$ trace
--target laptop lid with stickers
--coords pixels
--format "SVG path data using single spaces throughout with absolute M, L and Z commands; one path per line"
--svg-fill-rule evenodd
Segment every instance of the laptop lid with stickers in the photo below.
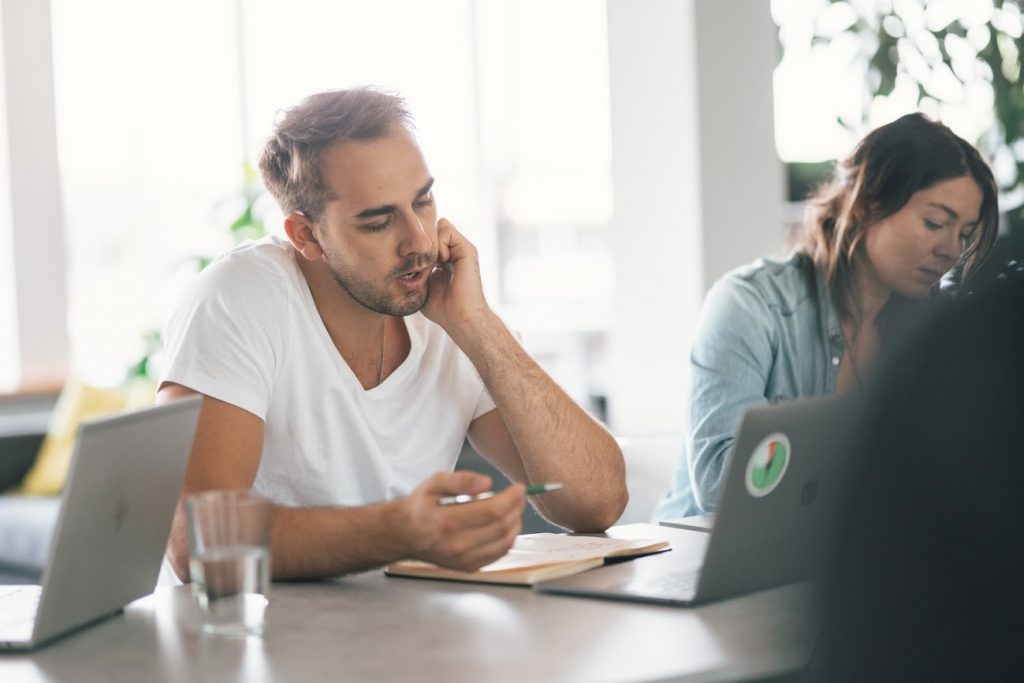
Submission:
M 830 514 L 839 494 L 850 452 L 848 446 L 856 409 L 849 399 L 832 397 L 752 408 L 744 415 L 727 469 L 726 480 L 711 532 L 671 528 L 672 551 L 593 569 L 579 574 L 540 583 L 535 588 L 545 592 L 612 599 L 682 605 L 707 602 L 797 581 L 815 575 L 823 559 Z
M 854 402 L 842 397 L 828 397 L 753 408 L 745 414 L 737 438 L 696 592 L 696 601 L 706 601 L 801 580 L 816 575 L 824 558 L 829 522 L 838 499 L 849 459 L 849 445 L 857 409 Z

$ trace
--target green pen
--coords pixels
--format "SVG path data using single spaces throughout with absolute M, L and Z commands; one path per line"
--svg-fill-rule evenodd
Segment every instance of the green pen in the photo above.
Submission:
M 438 505 L 453 505 L 467 503 L 487 499 L 496 495 L 496 491 L 488 491 L 478 494 L 461 494 L 449 496 L 445 496 L 438 499 Z M 543 483 L 531 485 L 526 488 L 526 495 L 535 495 L 559 490 L 563 487 L 563 483 Z

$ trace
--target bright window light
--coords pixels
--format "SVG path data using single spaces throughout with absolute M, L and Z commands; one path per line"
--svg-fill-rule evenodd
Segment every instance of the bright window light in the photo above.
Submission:
M 243 160 L 254 161 L 280 110 L 317 91 L 371 84 L 404 94 L 416 121 L 418 138 L 435 178 L 439 208 L 480 247 L 488 296 L 511 317 L 536 304 L 541 314 L 519 317 L 521 332 L 553 330 L 565 335 L 592 334 L 606 328 L 613 281 L 605 234 L 612 208 L 610 127 L 605 6 L 588 0 L 567 0 L 554 4 L 540 0 L 327 2 L 316 0 L 217 2 L 186 0 L 167 5 L 121 0 L 53 0 L 57 121 L 69 264 L 69 329 L 75 374 L 95 384 L 116 384 L 145 350 L 146 332 L 160 329 L 181 289 L 196 273 L 196 256 L 215 256 L 232 246 L 228 226 L 239 211 Z M 270 232 L 281 233 L 279 212 L 268 197 L 257 203 Z M 556 345 L 572 354 L 591 346 L 573 341 Z M 564 36 L 571 33 L 573 49 L 567 51 Z

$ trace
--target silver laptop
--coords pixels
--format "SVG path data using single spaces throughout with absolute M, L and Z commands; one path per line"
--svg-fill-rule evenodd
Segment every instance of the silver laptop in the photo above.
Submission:
M 848 399 L 831 397 L 752 408 L 744 416 L 727 469 L 725 484 L 711 530 L 673 530 L 673 536 L 684 540 L 682 549 L 597 568 L 587 572 L 538 584 L 536 589 L 547 592 L 683 605 L 702 603 L 814 577 L 820 566 L 830 518 L 850 456 L 847 446 L 855 421 L 856 405 Z
M 128 603 L 154 590 L 191 449 L 201 400 L 198 396 L 148 409 L 83 423 L 79 428 L 41 586 L 0 586 L 0 649 L 30 649 L 46 641 L 118 612 Z

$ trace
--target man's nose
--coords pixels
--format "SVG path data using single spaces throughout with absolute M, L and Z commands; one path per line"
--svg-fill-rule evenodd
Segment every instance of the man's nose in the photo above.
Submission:
M 415 212 L 411 210 L 403 213 L 402 219 L 403 227 L 403 234 L 400 246 L 400 255 L 405 256 L 413 254 L 430 254 L 434 247 L 431 226 L 425 225 L 421 219 Z

